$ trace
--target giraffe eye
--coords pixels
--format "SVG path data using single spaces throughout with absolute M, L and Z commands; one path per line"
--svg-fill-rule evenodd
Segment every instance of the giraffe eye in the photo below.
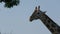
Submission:
M 40 12 L 36 13 L 39 14 L 39 13 Z

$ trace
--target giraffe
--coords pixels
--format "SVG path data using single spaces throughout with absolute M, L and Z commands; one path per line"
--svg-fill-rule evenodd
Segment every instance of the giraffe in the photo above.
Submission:
M 49 17 L 45 14 L 46 12 L 47 11 L 44 12 L 40 10 L 40 6 L 36 7 L 33 13 L 30 17 L 30 22 L 32 22 L 34 20 L 40 19 L 42 22 L 52 34 L 60 34 L 60 26 L 57 24 Z

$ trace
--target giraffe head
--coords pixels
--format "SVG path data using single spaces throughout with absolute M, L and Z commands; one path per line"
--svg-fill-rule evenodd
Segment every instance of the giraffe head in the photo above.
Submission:
M 39 8 L 35 7 L 35 9 L 33 13 L 30 17 L 30 21 L 31 21 L 41 18 L 43 13 L 44 13 L 46 12 L 42 12 L 40 9 L 40 6 L 37 7 Z

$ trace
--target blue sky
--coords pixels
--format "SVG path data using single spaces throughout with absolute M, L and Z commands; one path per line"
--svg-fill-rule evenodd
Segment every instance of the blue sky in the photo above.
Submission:
M 5 8 L 3 7 L 4 3 L 0 3 L 0 32 L 2 32 L 2 34 L 6 34 L 4 33 L 9 34 L 10 34 L 10 32 L 13 34 L 52 34 L 50 32 L 40 20 L 35 20 L 32 22 L 29 21 L 29 18 L 34 11 L 34 8 L 39 5 L 42 7 L 40 9 L 43 11 L 47 11 L 46 14 L 54 21 L 59 25 L 60 25 L 59 21 L 60 23 L 60 15 L 59 17 L 60 13 L 60 0 L 21 0 L 20 4 L 17 6 L 12 7 L 14 8 Z

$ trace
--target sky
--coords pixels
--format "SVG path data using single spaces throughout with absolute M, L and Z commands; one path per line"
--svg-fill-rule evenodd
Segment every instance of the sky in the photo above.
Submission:
M 20 0 L 20 4 L 17 6 L 12 7 L 14 8 L 6 8 L 4 7 L 4 3 L 0 3 L 0 32 L 3 34 L 52 34 L 40 20 L 35 20 L 31 22 L 29 20 L 30 17 L 34 11 L 35 7 L 40 5 L 41 8 L 40 8 L 43 12 L 46 11 L 47 11 L 46 14 L 55 22 L 60 26 L 60 22 L 59 24 L 60 20 L 60 15 L 59 17 L 60 13 L 60 0 Z

